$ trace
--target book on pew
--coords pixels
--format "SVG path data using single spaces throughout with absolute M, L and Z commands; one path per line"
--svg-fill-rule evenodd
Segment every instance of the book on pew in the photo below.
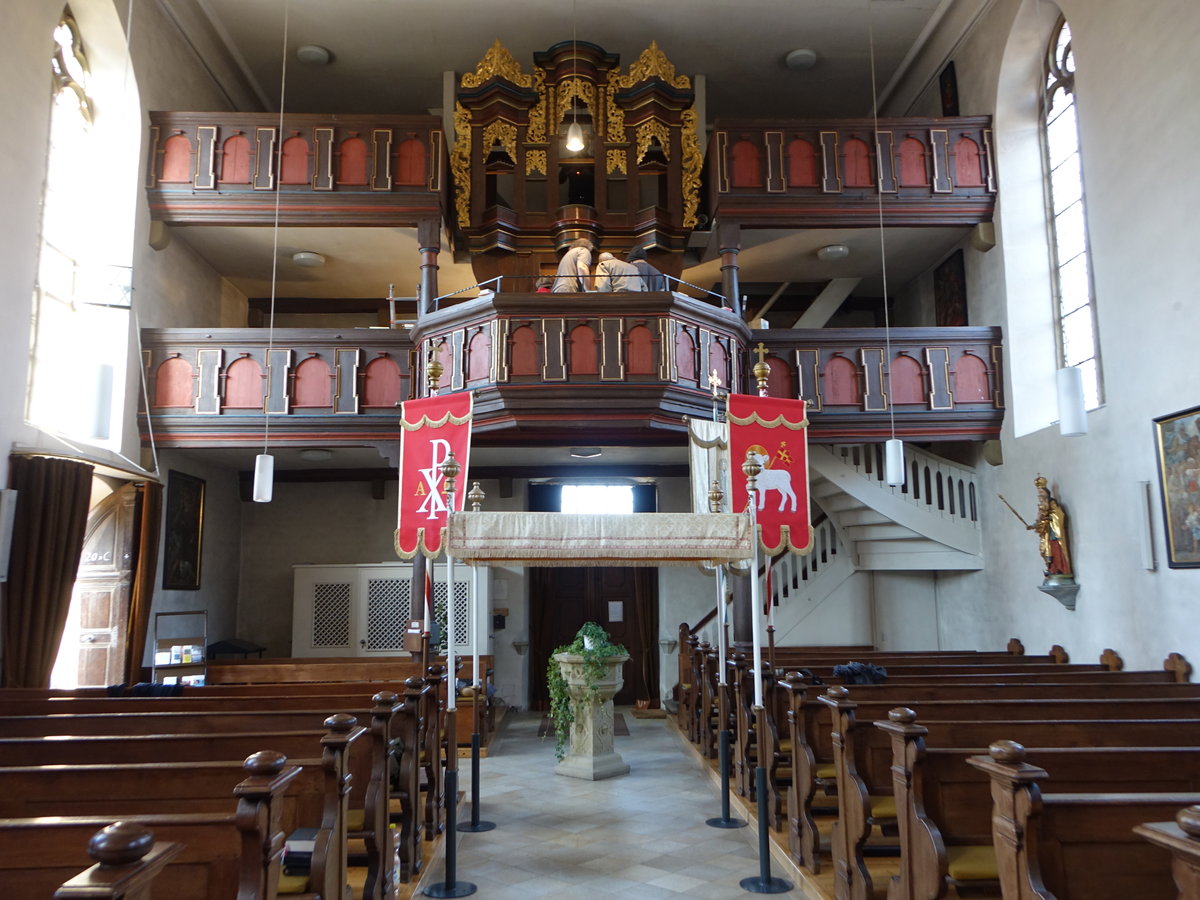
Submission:
M 316 828 L 298 828 L 285 841 L 284 848 L 283 865 L 285 874 L 292 875 L 307 875 L 310 871 L 317 830 Z

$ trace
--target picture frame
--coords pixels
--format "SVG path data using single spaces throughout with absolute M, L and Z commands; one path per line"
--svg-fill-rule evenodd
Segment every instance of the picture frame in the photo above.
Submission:
M 1159 488 L 1164 520 L 1168 567 L 1173 568 L 1200 568 L 1200 405 L 1192 408 L 1153 419 L 1159 472 Z
M 164 521 L 162 590 L 199 590 L 201 585 L 201 564 L 205 493 L 205 480 L 176 470 L 169 470 Z

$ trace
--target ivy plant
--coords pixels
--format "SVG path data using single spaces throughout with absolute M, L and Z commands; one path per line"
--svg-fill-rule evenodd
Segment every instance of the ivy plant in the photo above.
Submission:
M 575 710 L 570 698 L 567 684 L 558 662 L 554 657 L 561 653 L 582 656 L 584 676 L 592 699 L 597 695 L 599 683 L 605 678 L 608 672 L 607 660 L 615 656 L 629 656 L 625 646 L 611 643 L 609 635 L 602 626 L 594 622 L 586 622 L 578 631 L 572 642 L 558 647 L 551 654 L 547 668 L 550 703 L 549 715 L 555 730 L 555 755 L 560 762 L 564 757 L 571 724 L 575 721 Z

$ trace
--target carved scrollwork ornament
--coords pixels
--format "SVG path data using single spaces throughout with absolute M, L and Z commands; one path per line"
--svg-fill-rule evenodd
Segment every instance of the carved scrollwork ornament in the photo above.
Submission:
M 495 142 L 499 142 L 511 160 L 515 161 L 517 157 L 517 129 L 516 125 L 503 119 L 496 119 L 484 127 L 481 143 L 481 153 L 485 159 Z
M 703 166 L 703 156 L 700 149 L 697 134 L 697 113 L 693 106 L 683 111 L 681 119 L 682 174 L 683 226 L 687 228 L 695 228 L 698 223 L 697 211 L 699 207 L 701 174 Z
M 558 84 L 555 126 L 563 122 L 573 99 L 578 97 L 585 105 L 594 123 L 596 119 L 595 98 L 595 86 L 589 81 L 577 77 L 566 79 Z
M 478 87 L 493 77 L 502 78 L 520 87 L 532 88 L 532 78 L 521 71 L 520 65 L 507 49 L 502 44 L 498 38 L 482 58 L 473 73 L 464 74 L 461 80 L 462 87 L 467 88 Z
M 528 176 L 539 172 L 543 176 L 547 175 L 548 166 L 547 151 L 543 150 L 527 150 L 525 157 L 526 159 L 525 172 Z
M 455 137 L 455 144 L 450 156 L 450 166 L 455 185 L 456 194 L 455 199 L 457 219 L 459 226 L 464 228 L 469 225 L 470 200 L 470 164 L 471 142 L 471 122 L 469 112 L 461 102 L 456 102 L 454 115 Z
M 606 159 L 606 173 L 611 175 L 617 172 L 621 174 L 627 174 L 626 150 L 618 148 L 611 148 L 607 150 Z
M 665 159 L 670 160 L 670 133 L 667 125 L 656 119 L 650 119 L 638 126 L 636 134 L 636 143 L 637 147 L 636 160 L 640 164 L 648 151 L 652 141 L 656 139 L 661 147 Z
M 540 68 L 535 70 L 533 77 L 533 85 L 538 95 L 538 102 L 529 110 L 526 137 L 527 141 L 535 143 L 541 143 L 546 141 L 547 87 L 545 83 L 545 72 Z
M 620 86 L 627 88 L 652 77 L 656 77 L 676 88 L 688 90 L 691 86 L 691 81 L 686 75 L 676 75 L 675 65 L 671 63 L 654 40 L 650 45 L 631 66 L 629 73 L 619 79 Z
M 624 140 L 625 123 L 624 118 L 624 110 L 616 103 L 616 94 L 619 89 L 619 75 L 614 70 L 606 88 L 606 113 L 605 132 L 611 140 Z

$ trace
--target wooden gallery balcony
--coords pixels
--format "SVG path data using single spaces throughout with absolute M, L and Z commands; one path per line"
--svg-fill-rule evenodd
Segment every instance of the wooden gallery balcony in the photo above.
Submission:
M 765 348 L 772 395 L 808 398 L 813 442 L 881 441 L 890 436 L 893 402 L 897 434 L 914 440 L 981 440 L 998 436 L 1003 415 L 1000 329 L 994 327 L 891 329 L 892 382 L 884 374 L 885 342 L 881 328 L 751 331 L 729 311 L 677 294 L 558 295 L 514 293 L 477 298 L 427 315 L 411 329 L 276 329 L 271 348 L 262 329 L 144 329 L 143 343 L 151 410 L 143 422 L 161 447 L 254 447 L 262 442 L 264 410 L 271 418 L 271 444 L 286 446 L 375 446 L 395 454 L 399 402 L 424 392 L 421 360 L 435 354 L 443 366 L 442 391 L 475 391 L 475 442 L 480 445 L 589 444 L 666 445 L 683 442 L 684 416 L 711 417 L 709 373 L 716 371 L 724 390 L 755 391 L 749 372 L 759 343 Z
M 881 198 L 884 223 L 889 226 L 971 226 L 991 220 L 996 192 L 991 117 L 879 119 L 849 119 L 819 122 L 794 120 L 716 121 L 706 161 L 709 209 L 714 221 L 752 228 L 878 226 Z
M 430 116 L 360 116 L 292 114 L 284 117 L 281 133 L 278 115 L 242 113 L 151 112 L 146 185 L 152 218 L 172 224 L 267 225 L 274 223 L 276 181 L 279 185 L 279 215 L 282 225 L 367 225 L 401 227 L 443 218 L 447 194 L 445 179 L 447 158 L 440 119 Z

